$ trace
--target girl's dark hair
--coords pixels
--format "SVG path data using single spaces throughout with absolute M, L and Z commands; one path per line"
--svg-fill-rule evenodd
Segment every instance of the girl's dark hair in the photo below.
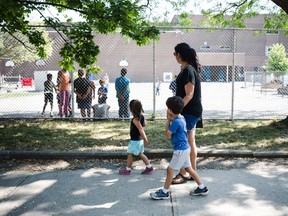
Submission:
M 182 111 L 184 107 L 184 103 L 183 99 L 179 96 L 172 96 L 174 97 L 169 97 L 166 102 L 166 106 L 175 114 L 180 114 Z
M 133 100 L 131 100 L 129 106 L 131 112 L 134 117 L 136 117 L 140 119 L 141 115 L 144 111 L 142 107 L 142 105 L 140 101 L 135 99 Z
M 180 43 L 176 45 L 174 49 L 175 49 L 175 53 L 180 55 L 180 56 L 182 60 L 187 62 L 195 68 L 197 72 L 198 76 L 200 76 L 201 70 L 201 65 L 200 65 L 198 57 L 196 51 L 192 48 L 186 43 Z

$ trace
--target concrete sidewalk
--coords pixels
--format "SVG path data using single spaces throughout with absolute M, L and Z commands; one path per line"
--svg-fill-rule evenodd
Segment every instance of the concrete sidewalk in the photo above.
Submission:
M 168 215 L 235 216 L 253 216 L 257 215 L 266 216 L 288 216 L 288 167 L 271 165 L 267 163 L 266 165 L 224 170 L 208 169 L 198 170 L 199 175 L 210 191 L 207 196 L 193 197 L 188 194 L 197 187 L 196 182 L 190 181 L 184 184 L 171 186 L 171 199 L 154 201 L 150 198 L 149 194 L 162 187 L 164 182 L 166 173 L 165 169 L 156 169 L 152 174 L 146 175 L 140 174 L 144 167 L 134 167 L 133 173 L 129 176 L 122 176 L 118 174 L 118 170 L 99 167 L 88 169 L 32 172 L 22 171 L 1 171 L 0 176 L 0 215 L 16 216 L 21 215 L 37 216 L 52 215 L 83 215 L 87 216 L 104 215 Z
M 0 160 L 7 159 L 65 159 L 109 159 L 113 158 L 126 159 L 127 155 L 126 151 L 91 151 L 89 152 L 73 151 L 16 151 L 2 150 L 0 153 Z M 255 152 L 248 150 L 222 150 L 204 149 L 198 148 L 198 157 L 218 157 L 231 158 L 235 157 L 254 158 L 288 158 L 288 151 L 255 151 Z M 150 158 L 171 158 L 173 149 L 151 149 L 145 148 L 145 154 Z

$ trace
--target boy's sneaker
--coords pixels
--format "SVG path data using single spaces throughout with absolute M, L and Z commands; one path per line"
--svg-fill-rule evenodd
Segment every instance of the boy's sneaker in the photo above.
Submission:
M 51 111 L 50 113 L 50 117 L 53 117 L 53 113 Z
M 131 170 L 126 170 L 128 169 L 124 168 L 120 170 L 119 173 L 119 174 L 124 175 L 130 175 L 131 174 Z
M 153 172 L 153 168 L 152 165 L 149 169 L 147 166 L 145 170 L 140 173 L 142 174 L 149 174 Z
M 150 193 L 150 195 L 153 199 L 157 200 L 168 199 L 170 198 L 170 194 L 169 192 L 165 193 L 164 193 L 162 189 L 159 189 L 159 190 L 153 193 Z
M 44 117 L 45 113 L 46 112 L 42 112 L 41 117 Z
M 203 189 L 200 189 L 198 186 L 196 190 L 195 188 L 195 190 L 190 192 L 190 195 L 194 196 L 203 195 L 207 195 L 209 192 L 207 188 L 208 187 L 204 187 Z

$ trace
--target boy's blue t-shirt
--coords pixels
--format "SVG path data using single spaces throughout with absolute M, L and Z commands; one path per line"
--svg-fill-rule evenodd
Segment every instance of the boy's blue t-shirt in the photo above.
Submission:
M 107 96 L 108 90 L 108 88 L 104 86 L 102 86 L 98 88 L 98 92 L 102 91 L 105 93 L 102 95 Z
M 168 129 L 168 130 L 172 132 L 171 139 L 171 140 L 173 147 L 174 150 L 185 150 L 189 148 L 188 137 L 185 119 L 184 118 L 182 115 L 180 115 L 174 119 L 171 123 Z

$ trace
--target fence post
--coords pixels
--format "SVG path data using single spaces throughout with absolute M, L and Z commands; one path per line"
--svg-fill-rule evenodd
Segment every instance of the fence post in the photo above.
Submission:
M 232 66 L 232 89 L 231 106 L 231 120 L 233 120 L 234 116 L 234 89 L 235 73 L 235 60 L 236 44 L 236 39 L 235 28 L 233 28 L 233 49 Z
M 71 109 L 72 113 L 71 117 L 73 120 L 75 116 L 74 103 L 74 78 L 73 74 L 74 76 L 74 72 L 73 69 L 70 73 L 70 78 L 71 84 L 70 82 L 71 90 L 70 94 L 71 100 L 71 108 L 72 110 Z
M 155 93 L 156 87 L 156 78 L 155 63 L 155 39 L 153 39 L 153 109 L 152 118 L 154 121 L 156 114 L 156 97 Z

